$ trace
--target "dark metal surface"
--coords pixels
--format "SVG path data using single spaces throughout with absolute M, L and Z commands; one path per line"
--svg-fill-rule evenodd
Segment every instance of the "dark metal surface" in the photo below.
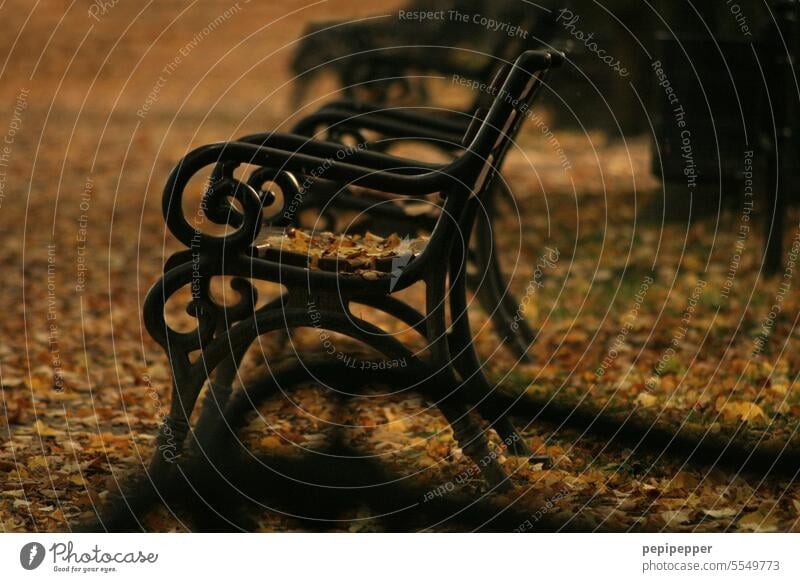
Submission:
M 407 109 L 354 101 L 339 101 L 325 106 L 296 124 L 294 131 L 299 134 L 336 140 L 344 136 L 353 136 L 368 150 L 386 150 L 394 144 L 424 143 L 452 156 L 462 150 L 472 128 L 477 128 L 492 100 L 500 91 L 509 67 L 501 65 L 486 89 L 476 97 L 473 112 L 418 108 Z M 518 359 L 531 362 L 528 351 L 537 334 L 524 319 L 514 324 L 514 314 L 521 303 L 509 292 L 509 285 L 501 271 L 498 254 L 490 233 L 499 197 L 512 197 L 507 184 L 501 175 L 497 174 L 487 188 L 488 193 L 483 210 L 477 218 L 478 231 L 470 258 L 480 276 L 470 278 L 468 282 L 489 314 L 498 333 Z M 430 230 L 435 222 L 435 216 L 409 216 L 397 205 L 376 205 L 374 199 L 339 194 L 333 209 L 362 211 L 368 219 L 361 222 L 363 227 L 379 233 L 383 231 L 414 234 Z M 305 207 L 330 208 L 328 192 L 316 197 L 313 193 L 305 202 Z M 267 138 L 264 134 L 240 138 L 245 141 L 260 141 Z M 370 141 L 365 140 L 362 136 L 366 130 L 378 135 Z M 544 77 L 535 88 L 535 98 L 544 82 Z
M 357 151 L 340 144 L 280 136 L 257 143 L 229 142 L 200 147 L 183 158 L 172 172 L 164 189 L 163 210 L 168 229 L 187 247 L 167 260 L 164 275 L 148 293 L 142 312 L 148 333 L 163 347 L 171 363 L 173 386 L 170 412 L 161 428 L 148 476 L 156 486 L 175 476 L 189 434 L 201 448 L 203 439 L 190 428 L 190 418 L 206 381 L 210 387 L 200 417 L 201 426 L 214 426 L 229 399 L 243 353 L 263 334 L 302 327 L 330 330 L 358 340 L 391 359 L 404 359 L 414 380 L 412 386 L 433 401 L 453 428 L 456 440 L 495 488 L 507 486 L 503 470 L 489 451 L 483 430 L 469 412 L 474 409 L 507 440 L 523 445 L 508 418 L 508 409 L 498 406 L 476 356 L 467 313 L 466 271 L 469 243 L 479 209 L 531 102 L 536 76 L 561 61 L 560 55 L 531 50 L 520 55 L 468 146 L 448 164 L 433 166 L 378 153 Z M 424 251 L 395 275 L 372 278 L 301 267 L 258 257 L 253 249 L 266 215 L 279 215 L 286 202 L 276 207 L 275 197 L 254 187 L 268 177 L 291 191 L 283 195 L 302 195 L 304 180 L 320 175 L 343 188 L 355 186 L 386 194 L 421 197 L 438 192 L 443 202 Z M 428 344 L 425 355 L 416 355 L 388 331 L 353 315 L 348 306 L 355 302 L 373 306 L 397 317 L 424 334 Z M 192 292 L 186 311 L 196 322 L 192 331 L 179 331 L 167 322 L 166 303 L 183 289 Z M 198 210 L 187 210 L 183 196 L 193 177 L 209 165 L 215 168 Z M 254 280 L 274 282 L 286 287 L 286 294 L 259 307 Z M 426 304 L 418 308 L 400 301 L 395 294 L 418 282 L 425 282 Z M 212 293 L 212 280 L 225 276 L 240 298 L 233 304 L 218 300 Z M 255 177 L 243 182 L 234 176 L 240 165 L 256 166 Z M 228 228 L 223 235 L 202 229 L 210 222 Z M 450 322 L 446 315 L 446 301 L 450 308 Z

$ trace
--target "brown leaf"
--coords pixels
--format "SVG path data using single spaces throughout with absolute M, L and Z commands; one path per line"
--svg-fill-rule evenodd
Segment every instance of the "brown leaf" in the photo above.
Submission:
M 758 420 L 762 420 L 766 419 L 766 415 L 762 409 L 757 405 L 750 402 L 732 401 L 725 404 L 720 411 L 723 418 L 730 421 L 739 419 L 745 422 L 752 422 Z
M 774 511 L 768 515 L 761 511 L 756 511 L 747 514 L 742 517 L 737 524 L 740 530 L 744 531 L 759 532 L 773 532 L 777 531 L 777 518 Z

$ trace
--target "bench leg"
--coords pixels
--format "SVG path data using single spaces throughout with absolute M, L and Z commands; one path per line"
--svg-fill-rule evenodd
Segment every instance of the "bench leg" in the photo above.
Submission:
M 531 451 L 511 421 L 508 410 L 499 410 L 493 405 L 492 392 L 496 389 L 486 377 L 474 346 L 466 298 L 466 276 L 462 261 L 464 257 L 454 254 L 451 258 L 450 271 L 459 274 L 453 278 L 449 297 L 451 310 L 452 324 L 449 336 L 450 353 L 455 354 L 454 366 L 464 380 L 470 401 L 477 402 L 480 414 L 497 432 L 500 437 L 508 447 L 508 454 L 528 458 L 532 462 L 547 462 L 541 457 L 533 457 Z M 489 223 L 484 220 L 484 235 L 491 235 Z M 481 244 L 485 247 L 490 239 L 484 238 Z M 477 212 L 474 203 L 469 212 Z
M 535 340 L 537 334 L 530 326 L 527 320 L 521 313 L 521 304 L 511 293 L 498 264 L 496 255 L 492 254 L 491 258 L 487 258 L 478 266 L 479 272 L 486 272 L 486 280 L 475 283 L 482 286 L 477 295 L 484 310 L 490 314 L 492 323 L 495 331 L 518 360 L 523 363 L 533 363 L 533 358 L 529 353 L 529 349 Z
M 498 491 L 505 491 L 511 488 L 511 483 L 497 458 L 497 454 L 493 454 L 488 447 L 488 441 L 482 427 L 469 415 L 469 408 L 465 405 L 444 402 L 439 404 L 439 408 L 454 431 L 454 438 L 463 451 L 478 467 L 481 473 L 486 479 L 490 486 Z
M 233 354 L 222 362 L 217 369 L 214 379 L 209 381 L 209 385 L 203 400 L 199 416 L 194 429 L 198 451 L 207 454 L 214 454 L 216 437 L 224 419 L 223 414 L 233 392 L 233 385 L 238 373 L 238 367 L 244 354 L 243 349 L 241 353 Z
M 197 439 L 202 448 L 209 448 L 215 444 L 213 440 L 224 417 L 224 411 L 229 402 L 242 360 L 251 344 L 243 341 L 235 347 L 231 345 L 229 354 L 218 364 L 214 378 L 209 383 L 209 388 L 204 398 L 200 414 L 195 429 Z M 242 304 L 251 308 L 239 309 L 235 312 L 226 314 L 218 319 L 220 328 L 227 327 L 254 313 L 255 299 L 253 303 Z M 264 307 L 264 310 L 280 310 L 288 297 L 285 293 L 269 301 Z M 290 339 L 290 330 L 280 327 L 270 331 L 283 338 Z M 244 283 L 239 285 L 242 290 L 247 289 Z M 249 291 L 252 297 L 255 291 Z
M 192 412 L 197 402 L 199 394 L 205 382 L 206 378 L 190 371 L 181 366 L 173 365 L 173 381 L 172 394 L 169 413 L 162 424 L 156 442 L 156 449 L 150 465 L 151 478 L 160 477 L 163 472 L 170 472 L 169 467 L 175 467 L 180 461 L 184 453 L 185 440 L 190 431 L 190 420 Z
M 450 348 L 451 335 L 446 324 L 445 310 L 446 294 L 446 269 L 439 273 L 431 273 L 426 280 L 426 336 L 428 340 L 428 348 L 434 368 L 437 372 L 432 380 L 432 384 L 439 387 L 438 393 L 442 394 L 441 387 L 452 388 L 451 392 L 444 394 L 438 406 L 454 430 L 454 437 L 464 451 L 477 465 L 492 487 L 501 490 L 509 489 L 511 484 L 499 463 L 496 455 L 492 455 L 488 447 L 488 441 L 482 428 L 469 414 L 468 398 L 464 397 L 464 391 L 469 389 L 469 382 L 465 384 L 457 381 L 457 368 Z M 459 259 L 451 259 L 450 271 L 452 279 L 450 283 L 449 300 L 456 305 L 466 304 L 465 278 L 466 248 Z M 469 327 L 457 326 L 455 319 L 458 311 L 453 311 L 453 333 L 462 335 L 465 330 L 469 334 Z M 469 239 L 464 242 L 468 249 Z M 469 337 L 463 341 L 472 341 Z
M 480 285 L 477 295 L 480 302 L 490 316 L 496 332 L 512 352 L 521 362 L 530 363 L 533 359 L 528 352 L 536 337 L 535 333 L 522 313 L 522 303 L 512 295 L 507 282 L 499 264 L 497 250 L 493 241 L 491 220 L 493 213 L 491 207 L 486 209 L 486 213 L 481 213 L 477 220 L 474 258 L 478 272 L 483 279 L 475 281 L 474 285 Z

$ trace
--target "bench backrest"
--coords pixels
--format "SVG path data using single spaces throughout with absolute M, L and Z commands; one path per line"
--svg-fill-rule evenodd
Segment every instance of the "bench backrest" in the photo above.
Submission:
M 465 136 L 465 144 L 468 153 L 478 157 L 482 160 L 480 172 L 475 175 L 476 180 L 473 193 L 478 194 L 500 166 L 509 148 L 513 143 L 525 119 L 530 113 L 533 100 L 545 81 L 547 72 L 553 67 L 559 67 L 565 57 L 561 53 L 536 50 L 530 50 L 521 54 L 513 64 L 502 69 L 488 90 L 495 94 L 489 111 L 482 110 L 476 111 L 473 121 Z

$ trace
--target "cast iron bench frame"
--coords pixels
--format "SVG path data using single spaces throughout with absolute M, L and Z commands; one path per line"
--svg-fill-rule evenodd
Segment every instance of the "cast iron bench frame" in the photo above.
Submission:
M 504 63 L 498 68 L 491 83 L 487 83 L 466 111 L 415 108 L 409 109 L 349 100 L 341 100 L 326 104 L 294 125 L 293 133 L 316 139 L 343 141 L 350 138 L 369 151 L 387 151 L 393 143 L 425 143 L 452 157 L 456 156 L 468 146 L 473 130 L 486 114 L 508 71 L 508 64 Z M 474 264 L 477 275 L 467 276 L 467 282 L 490 317 L 499 336 L 519 361 L 531 363 L 529 350 L 537 335 L 527 321 L 517 316 L 520 303 L 514 296 L 500 266 L 499 257 L 492 234 L 498 199 L 504 198 L 514 204 L 514 198 L 505 179 L 497 171 L 489 186 L 483 209 L 479 212 L 473 247 L 469 255 L 470 262 Z M 407 212 L 401 204 L 385 204 L 385 199 L 372 197 L 365 193 L 353 194 L 339 190 L 332 201 L 329 189 L 322 188 L 317 191 L 310 189 L 305 194 L 302 207 L 294 213 L 296 219 L 302 211 L 313 208 L 318 211 L 324 210 L 331 219 L 328 224 L 333 226 L 336 211 L 354 211 L 362 213 L 362 223 L 375 229 L 414 235 L 420 232 L 430 232 L 436 223 L 436 213 Z M 259 133 L 239 137 L 237 141 L 262 144 L 275 140 L 274 133 Z M 368 141 L 364 136 L 365 130 L 377 135 Z
M 491 83 L 485 84 L 485 92 L 479 93 L 466 111 L 418 108 L 408 109 L 351 100 L 342 100 L 327 104 L 295 125 L 293 129 L 295 133 L 316 138 L 322 137 L 337 141 L 351 137 L 370 150 L 385 151 L 394 143 L 424 143 L 450 156 L 456 156 L 468 145 L 475 123 L 485 116 L 508 71 L 508 64 L 503 64 L 497 70 Z M 528 352 L 537 335 L 526 320 L 516 317 L 520 304 L 513 294 L 499 263 L 499 256 L 492 233 L 499 199 L 515 202 L 508 183 L 498 171 L 489 186 L 482 213 L 478 213 L 473 247 L 469 256 L 479 276 L 468 276 L 467 281 L 493 322 L 496 331 L 519 361 L 530 363 L 532 359 Z M 363 211 L 379 224 L 389 224 L 395 229 L 404 224 L 417 231 L 430 231 L 436 220 L 436 216 L 407 215 L 400 206 L 375 205 L 376 200 L 363 196 L 338 195 L 335 204 L 331 205 L 324 193 L 319 197 L 309 197 L 305 202 L 306 206 L 316 205 L 321 208 Z M 368 141 L 363 134 L 366 130 L 378 136 Z
M 201 427 L 216 427 L 214 419 L 222 419 L 245 351 L 263 334 L 302 326 L 331 330 L 360 341 L 392 359 L 405 359 L 418 380 L 413 388 L 429 396 L 453 428 L 455 439 L 494 487 L 508 487 L 504 471 L 489 450 L 485 432 L 471 415 L 473 408 L 507 441 L 524 445 L 505 411 L 491 397 L 492 390 L 475 352 L 467 311 L 466 280 L 467 249 L 477 213 L 486 196 L 487 188 L 516 135 L 543 73 L 563 60 L 562 54 L 528 50 L 515 61 L 492 105 L 464 152 L 446 165 L 432 165 L 372 152 L 354 151 L 340 144 L 278 134 L 268 143 L 225 142 L 197 148 L 182 159 L 169 176 L 163 195 L 163 211 L 168 229 L 187 248 L 172 255 L 165 263 L 164 273 L 147 294 L 142 314 L 149 334 L 161 345 L 170 360 L 173 382 L 170 409 L 159 432 L 156 449 L 147 472 L 156 486 L 174 476 L 190 432 L 198 445 L 214 435 L 199 435 Z M 287 185 L 325 166 L 325 179 L 399 195 L 416 196 L 440 193 L 443 206 L 424 251 L 404 268 L 399 276 L 370 278 L 293 265 L 283 261 L 260 258 L 255 245 L 271 198 L 233 175 L 241 164 L 259 166 L 250 182 L 261 183 L 267 175 Z M 353 315 L 348 308 L 350 301 L 370 306 L 393 316 L 420 333 L 428 341 L 426 358 L 419 357 L 390 333 Z M 206 219 L 230 228 L 223 236 L 207 233 L 194 226 L 183 206 L 184 190 L 198 171 L 215 166 L 201 204 Z M 197 320 L 192 331 L 175 330 L 166 320 L 166 302 L 184 287 L 193 293 L 186 311 Z M 282 284 L 288 292 L 258 308 L 252 279 Z M 240 297 L 237 304 L 222 304 L 211 293 L 211 279 L 226 276 Z M 426 285 L 425 314 L 393 295 L 421 281 Z M 190 419 L 206 380 L 210 384 L 195 431 L 190 429 Z M 445 300 L 450 304 L 450 322 L 446 316 Z M 308 308 L 312 303 L 317 309 L 313 317 Z M 338 157 L 346 151 L 346 162 Z

